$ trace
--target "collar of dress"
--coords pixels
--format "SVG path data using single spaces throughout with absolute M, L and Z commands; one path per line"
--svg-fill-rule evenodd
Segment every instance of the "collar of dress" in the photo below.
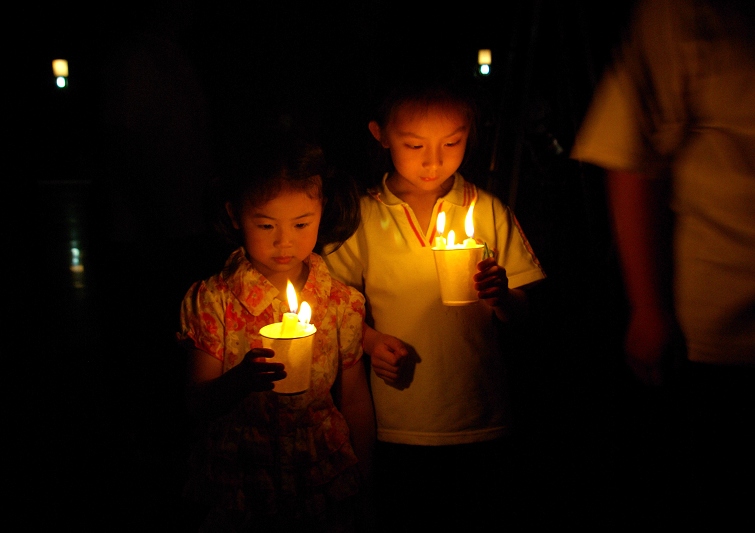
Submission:
M 252 315 L 259 316 L 265 309 L 271 305 L 277 296 L 283 303 L 283 307 L 287 310 L 288 306 L 285 295 L 279 296 L 280 292 L 258 271 L 254 268 L 246 256 L 244 248 L 240 247 L 233 252 L 227 260 L 222 273 L 222 277 L 229 290 Z M 315 253 L 311 253 L 306 260 L 309 267 L 309 273 L 303 289 L 297 296 L 300 302 L 307 301 L 311 306 L 313 315 L 310 322 L 318 327 L 326 313 L 331 289 L 331 278 L 323 259 Z

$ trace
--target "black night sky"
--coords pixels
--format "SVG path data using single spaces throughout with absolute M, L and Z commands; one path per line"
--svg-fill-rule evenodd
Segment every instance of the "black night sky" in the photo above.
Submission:
M 179 498 L 188 436 L 181 401 L 182 362 L 172 342 L 180 298 L 190 283 L 217 267 L 215 251 L 202 227 L 180 216 L 200 205 L 201 183 L 215 172 L 227 142 L 263 121 L 292 121 L 317 131 L 334 160 L 359 177 L 367 169 L 367 110 L 374 87 L 396 64 L 439 64 L 475 74 L 478 48 L 492 49 L 492 76 L 477 79 L 490 99 L 483 135 L 483 173 L 475 180 L 512 205 L 548 276 L 528 331 L 511 333 L 516 346 L 510 363 L 522 441 L 522 518 L 532 524 L 580 524 L 630 512 L 634 504 L 623 483 L 642 460 L 661 461 L 641 454 L 627 461 L 626 449 L 640 449 L 644 439 L 662 438 L 654 424 L 663 413 L 640 413 L 645 398 L 625 374 L 620 351 L 623 303 L 604 206 L 601 175 L 568 159 L 569 148 L 599 76 L 621 31 L 631 2 L 553 1 L 400 3 L 377 1 L 319 3 L 279 0 L 258 5 L 252 2 L 162 0 L 132 3 L 58 3 L 53 8 L 25 7 L 16 48 L 22 51 L 22 124 L 13 142 L 25 159 L 21 179 L 32 187 L 39 230 L 35 259 L 44 265 L 32 298 L 20 296 L 39 321 L 21 328 L 33 340 L 33 355 L 23 353 L 20 377 L 25 393 L 17 424 L 19 518 L 26 523 L 110 530 L 161 527 L 180 531 L 184 511 Z M 65 90 L 56 89 L 49 65 L 58 57 L 70 60 L 70 86 Z M 87 270 L 84 282 L 68 270 L 72 241 L 81 247 Z M 647 462 L 638 474 L 652 476 Z M 20 237 L 25 254 L 32 244 Z

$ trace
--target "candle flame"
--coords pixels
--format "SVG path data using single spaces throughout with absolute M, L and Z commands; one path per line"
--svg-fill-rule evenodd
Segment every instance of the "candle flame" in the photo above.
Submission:
M 454 230 L 450 230 L 448 236 L 448 241 L 447 245 L 450 249 L 454 246 L 455 242 L 455 234 Z
M 305 301 L 302 302 L 300 311 L 298 315 L 299 321 L 305 325 L 309 324 L 311 317 L 311 308 L 308 303 Z
M 287 282 L 287 291 L 286 289 L 288 302 L 290 312 L 296 313 L 298 308 L 298 303 L 295 290 L 289 279 Z
M 436 227 L 438 235 L 442 235 L 444 231 L 445 227 L 445 224 L 446 216 L 445 212 L 440 212 L 437 217 L 436 223 Z
M 474 206 L 474 202 L 471 204 L 465 219 L 465 230 L 467 237 L 472 238 L 474 234 L 474 230 L 472 217 Z

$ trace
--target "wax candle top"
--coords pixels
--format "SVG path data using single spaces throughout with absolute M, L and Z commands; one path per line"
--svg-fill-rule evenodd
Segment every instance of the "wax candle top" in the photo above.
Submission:
M 309 323 L 312 315 L 310 305 L 303 301 L 298 316 L 296 312 L 299 306 L 295 290 L 290 280 L 287 283 L 287 294 L 289 309 L 289 313 L 283 313 L 282 322 L 271 325 L 280 327 L 270 329 L 271 335 L 278 338 L 292 338 L 305 336 L 315 332 L 315 327 Z
M 448 240 L 445 239 L 439 244 L 436 237 L 436 245 L 431 249 L 436 250 L 452 250 L 468 248 L 481 248 L 485 245 L 480 243 L 475 239 L 470 237 L 458 244 L 455 240 L 455 233 L 452 229 L 448 234 Z
M 473 213 L 474 205 L 474 201 L 469 208 L 465 220 L 465 231 L 467 235 L 467 239 L 460 243 L 455 243 L 455 234 L 454 230 L 449 230 L 447 239 L 442 236 L 445 226 L 446 216 L 445 212 L 438 213 L 436 223 L 436 228 L 438 235 L 435 239 L 435 245 L 432 249 L 436 250 L 470 248 L 476 248 L 484 246 L 474 239 Z

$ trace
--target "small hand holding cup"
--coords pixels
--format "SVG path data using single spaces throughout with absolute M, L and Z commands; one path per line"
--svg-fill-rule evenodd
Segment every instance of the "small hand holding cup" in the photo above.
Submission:
M 497 264 L 495 256 L 491 256 L 479 262 L 477 266 L 479 272 L 474 275 L 475 288 L 478 292 L 479 299 L 494 310 L 501 321 L 507 321 L 511 318 L 512 304 L 512 296 L 508 284 L 508 280 L 505 268 Z
M 248 376 L 251 389 L 252 392 L 260 392 L 273 390 L 274 386 L 274 382 L 285 378 L 287 374 L 282 363 L 272 362 L 266 360 L 273 357 L 275 353 L 272 349 L 260 348 L 256 348 L 247 352 L 241 364 Z

